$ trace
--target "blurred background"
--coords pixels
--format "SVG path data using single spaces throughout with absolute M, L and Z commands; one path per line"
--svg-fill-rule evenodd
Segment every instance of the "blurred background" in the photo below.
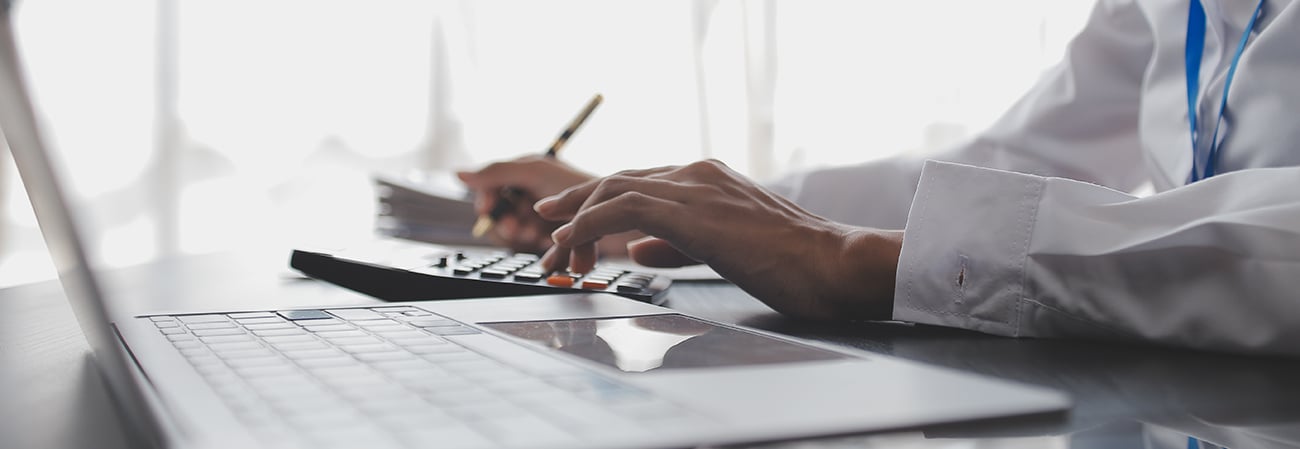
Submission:
M 762 181 L 818 166 L 857 163 L 904 153 L 926 154 L 958 143 L 987 126 L 1056 61 L 1088 17 L 1091 0 L 932 0 L 921 2 L 843 0 L 427 1 L 252 0 L 178 1 L 28 0 L 16 4 L 15 25 L 38 110 L 91 226 L 93 256 L 112 268 L 173 256 L 245 248 L 285 248 L 298 244 L 368 233 L 374 222 L 371 173 L 408 174 L 473 168 L 487 161 L 541 152 L 594 93 L 606 99 L 560 157 L 593 174 L 715 157 Z M 55 277 L 7 149 L 0 159 L 0 287 Z

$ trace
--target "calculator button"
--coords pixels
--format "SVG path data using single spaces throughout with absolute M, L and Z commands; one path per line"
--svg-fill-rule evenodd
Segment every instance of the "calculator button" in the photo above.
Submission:
M 493 268 L 495 269 L 487 269 L 480 272 L 480 277 L 484 278 L 495 279 L 500 279 L 505 277 L 510 273 L 503 270 Z
M 616 289 L 620 292 L 629 293 L 636 293 L 641 291 L 643 287 L 635 284 L 624 283 L 620 283 L 615 285 Z
M 547 278 L 547 283 L 550 285 L 560 287 L 572 287 L 575 281 L 573 277 L 566 274 L 559 273 L 561 274 L 555 274 Z
M 607 281 L 593 280 L 584 280 L 581 285 L 583 289 L 603 290 L 606 289 L 609 285 Z
M 527 282 L 534 282 L 538 281 L 542 279 L 542 275 L 534 273 L 525 273 L 521 272 L 515 274 L 514 278 L 516 281 Z

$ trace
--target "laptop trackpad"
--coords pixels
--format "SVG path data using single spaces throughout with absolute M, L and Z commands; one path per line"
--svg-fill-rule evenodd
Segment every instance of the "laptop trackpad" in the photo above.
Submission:
M 733 328 L 720 326 L 679 314 L 665 314 L 631 317 L 484 323 L 478 324 L 563 352 L 627 372 L 639 372 L 699 368 L 715 368 L 843 359 L 850 357 L 838 353 Z

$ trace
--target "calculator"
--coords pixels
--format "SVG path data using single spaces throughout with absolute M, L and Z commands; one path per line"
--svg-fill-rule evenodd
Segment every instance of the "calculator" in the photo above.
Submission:
M 550 272 L 542 269 L 537 255 L 478 249 L 426 249 L 422 246 L 388 246 L 358 250 L 332 251 L 297 249 L 292 252 L 290 266 L 309 277 L 325 281 L 387 301 L 404 301 L 534 295 L 573 292 L 606 292 L 653 304 L 661 304 L 672 282 L 670 278 L 625 267 L 599 264 L 590 273 Z

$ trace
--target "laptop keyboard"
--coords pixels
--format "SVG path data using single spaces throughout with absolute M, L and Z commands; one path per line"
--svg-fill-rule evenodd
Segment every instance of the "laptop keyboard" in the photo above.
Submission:
M 316 447 L 445 447 L 468 448 L 565 446 L 612 437 L 633 438 L 663 425 L 697 427 L 702 417 L 670 402 L 592 371 L 532 351 L 453 320 L 413 307 L 381 307 L 365 309 L 305 310 L 149 317 L 157 328 L 172 342 L 245 424 L 267 439 L 305 438 Z M 524 360 L 514 366 L 501 360 Z

